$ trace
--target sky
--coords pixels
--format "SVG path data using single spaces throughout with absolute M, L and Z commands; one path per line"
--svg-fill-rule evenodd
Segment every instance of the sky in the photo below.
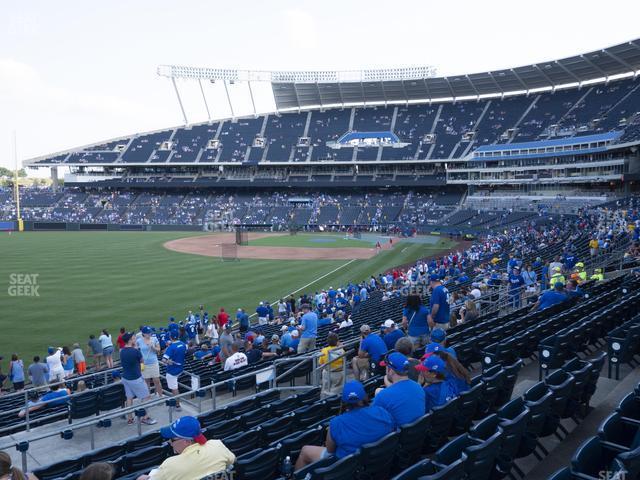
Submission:
M 525 10 L 525 2 L 486 0 L 446 2 L 425 1 L 333 0 L 314 1 L 300 0 L 134 0 L 89 1 L 85 0 L 4 0 L 0 20 L 0 166 L 14 168 L 13 133 L 17 134 L 17 159 L 21 160 L 120 136 L 179 125 L 183 120 L 170 80 L 156 75 L 157 65 L 168 64 L 262 70 L 346 70 L 433 65 L 440 75 L 464 74 L 513 67 L 569 56 L 603 48 L 640 37 L 640 2 L 612 0 L 606 2 L 587 0 L 539 0 Z M 197 83 L 179 81 L 190 123 L 207 120 Z M 229 117 L 223 89 L 208 84 L 206 93 L 214 118 Z M 233 85 L 230 90 L 239 114 L 250 113 L 246 85 Z M 273 109 L 266 83 L 255 87 L 260 112 Z

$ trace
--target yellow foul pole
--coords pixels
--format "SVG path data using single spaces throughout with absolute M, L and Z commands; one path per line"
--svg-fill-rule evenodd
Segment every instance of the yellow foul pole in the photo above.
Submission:
M 18 231 L 22 232 L 24 228 L 20 210 L 20 202 L 19 181 L 19 177 L 18 172 L 19 168 L 17 150 L 16 133 L 14 129 L 13 136 L 13 145 L 15 164 L 14 187 L 14 191 L 16 206 L 16 217 L 18 225 Z

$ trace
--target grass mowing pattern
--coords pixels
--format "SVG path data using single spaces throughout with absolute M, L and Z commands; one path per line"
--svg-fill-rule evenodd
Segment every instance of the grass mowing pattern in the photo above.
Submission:
M 375 242 L 357 239 L 345 239 L 344 235 L 324 234 L 298 234 L 294 235 L 288 234 L 249 240 L 249 246 L 256 246 L 283 247 L 301 247 L 324 248 L 340 248 L 344 247 L 365 248 L 371 248 L 375 246 Z
M 165 325 L 170 314 L 182 319 L 188 309 L 196 310 L 203 303 L 210 313 L 222 306 L 232 313 L 235 308 L 243 307 L 252 314 L 259 300 L 271 301 L 301 287 L 347 262 L 342 260 L 322 261 L 292 260 L 242 260 L 238 262 L 222 262 L 216 258 L 183 254 L 167 250 L 161 246 L 167 241 L 194 235 L 194 233 L 140 232 L 24 232 L 0 235 L 0 308 L 2 312 L 2 334 L 0 338 L 0 354 L 5 356 L 5 368 L 11 352 L 16 352 L 29 364 L 33 354 L 43 355 L 48 345 L 61 346 L 78 342 L 85 347 L 90 333 L 98 334 L 100 329 L 107 328 L 114 334 L 121 325 L 133 330 L 142 324 Z M 443 239 L 438 245 L 402 244 L 369 260 L 357 260 L 320 281 L 307 287 L 306 291 L 362 280 L 382 271 L 450 247 L 452 242 Z M 9 280 L 12 273 L 38 273 L 39 297 L 13 297 L 8 294 Z

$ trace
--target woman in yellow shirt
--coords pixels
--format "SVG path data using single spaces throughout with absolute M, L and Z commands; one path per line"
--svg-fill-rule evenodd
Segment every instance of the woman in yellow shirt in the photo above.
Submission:
M 343 348 L 339 346 L 339 339 L 336 333 L 330 332 L 327 337 L 327 346 L 321 349 L 321 355 L 319 358 L 320 365 L 331 364 L 327 367 L 323 368 L 322 373 L 322 392 L 326 394 L 332 394 L 338 392 L 344 380 L 343 375 L 345 357 L 337 358 L 344 354 Z

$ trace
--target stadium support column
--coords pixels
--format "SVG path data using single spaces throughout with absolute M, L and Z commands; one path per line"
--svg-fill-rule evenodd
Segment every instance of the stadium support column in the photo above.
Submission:
M 210 120 L 211 122 L 211 116 L 208 104 L 206 98 L 203 88 L 202 84 L 201 79 L 198 79 L 198 81 L 203 100 L 206 110 L 209 122 Z
M 58 168 L 54 166 L 55 167 L 51 167 L 51 172 L 52 188 L 54 193 L 58 192 L 59 183 L 58 172 Z
M 247 82 L 250 95 L 254 116 L 257 116 L 256 108 L 255 105 L 254 98 L 250 81 Z
M 227 82 L 227 80 L 223 80 L 223 84 L 225 89 L 226 95 L 230 109 L 232 118 L 235 118 L 235 116 L 232 103 L 229 92 Z
M 180 108 L 182 112 L 185 123 L 185 125 L 188 125 L 188 120 L 184 108 L 175 79 L 175 78 L 172 77 L 171 79 L 176 93 Z

